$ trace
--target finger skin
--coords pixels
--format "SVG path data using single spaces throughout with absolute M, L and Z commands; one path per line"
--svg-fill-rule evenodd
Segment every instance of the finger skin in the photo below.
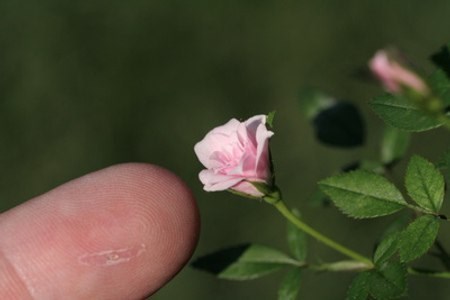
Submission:
M 123 164 L 107 168 L 76 179 L 0 215 L 0 299 L 141 299 L 153 293 L 178 272 L 190 257 L 196 245 L 199 227 L 199 218 L 197 208 L 191 192 L 181 180 L 169 171 L 153 165 L 143 164 Z

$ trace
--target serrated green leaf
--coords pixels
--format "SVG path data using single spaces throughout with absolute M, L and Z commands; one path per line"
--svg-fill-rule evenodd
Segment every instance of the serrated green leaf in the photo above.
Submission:
M 414 155 L 411 159 L 408 165 L 405 180 L 406 188 L 410 196 L 420 207 L 433 212 L 438 213 L 442 205 L 444 197 L 445 182 L 443 176 L 435 166 L 424 158 L 417 155 Z
M 282 282 L 278 290 L 278 300 L 295 300 L 297 297 L 300 287 L 300 283 L 302 272 L 302 270 L 298 268 L 294 268 L 294 269 L 288 271 L 288 272 Z
M 389 94 L 384 94 L 373 99 L 370 104 L 374 111 L 389 125 L 403 130 L 417 132 L 424 131 L 436 128 L 442 125 L 441 121 L 431 117 L 416 106 L 413 102 L 406 98 L 401 96 Z
M 411 133 L 395 128 L 391 126 L 387 125 L 384 131 L 381 150 L 381 160 L 385 165 L 389 165 L 397 161 L 403 157 L 410 143 L 410 139 Z
M 301 261 L 305 261 L 306 257 L 307 257 L 308 243 L 307 237 L 305 233 L 297 228 L 297 227 L 290 222 L 287 222 L 287 239 L 290 250 L 292 254 L 297 260 Z M 295 216 L 300 214 L 294 211 Z
M 320 188 L 329 196 L 338 208 L 351 217 L 360 218 L 372 218 L 392 214 L 402 209 L 406 204 L 401 193 L 396 187 L 385 178 L 380 175 L 363 170 L 358 170 L 351 172 L 342 174 L 327 178 L 319 183 Z
M 400 231 L 396 231 L 398 232 L 392 232 L 385 237 L 380 243 L 377 248 L 374 254 L 374 261 L 375 265 L 380 266 L 384 263 L 388 261 L 397 251 L 398 247 L 397 248 Z
M 407 268 L 403 264 L 399 263 L 393 263 L 387 265 L 379 270 L 374 270 L 370 272 L 367 283 L 369 287 L 370 294 L 376 299 L 383 300 L 394 299 L 404 295 L 406 291 L 406 282 Z
M 398 247 L 401 259 L 404 262 L 408 262 L 418 258 L 427 252 L 434 242 L 437 236 L 440 225 L 438 217 L 430 215 L 424 215 L 415 220 L 402 232 L 398 243 Z
M 210 254 L 198 258 L 192 263 L 192 267 L 209 272 L 220 278 L 236 280 L 245 280 L 257 278 L 273 272 L 287 265 L 299 266 L 301 263 L 291 258 L 285 254 L 277 250 L 266 246 L 255 244 L 244 244 L 220 250 Z
M 368 284 L 370 280 L 371 273 L 369 272 L 363 272 L 359 274 L 353 279 L 353 280 L 347 292 L 347 295 L 346 300 L 365 300 L 368 298 L 369 294 L 369 288 Z

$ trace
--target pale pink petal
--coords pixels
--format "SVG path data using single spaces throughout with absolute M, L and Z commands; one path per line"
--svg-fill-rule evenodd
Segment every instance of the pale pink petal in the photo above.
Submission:
M 217 162 L 215 160 L 211 160 L 211 156 L 214 152 L 218 151 L 222 151 L 223 147 L 227 144 L 231 135 L 235 135 L 236 130 L 240 123 L 240 122 L 235 119 L 232 119 L 224 125 L 215 128 L 206 135 L 203 140 L 199 142 L 194 146 L 194 150 L 200 162 L 207 168 L 214 168 L 218 166 Z
M 255 178 L 256 176 L 256 165 L 255 154 L 246 152 L 241 158 L 238 165 L 237 165 L 232 169 L 229 170 L 228 174 L 235 176 L 239 176 L 247 178 Z
M 266 122 L 266 115 L 257 115 L 255 116 L 250 118 L 244 123 L 248 133 L 249 139 L 256 148 L 257 143 L 256 138 L 256 132 L 258 127 L 262 124 L 264 125 Z
M 379 79 L 388 91 L 393 92 L 399 92 L 400 88 L 399 84 L 393 79 L 391 65 L 390 61 L 386 52 L 384 51 L 378 51 L 375 55 L 371 60 L 369 64 L 372 71 Z
M 218 191 L 232 189 L 250 195 L 258 197 L 263 196 L 250 182 L 257 181 L 266 183 L 270 176 L 270 163 L 268 157 L 268 140 L 274 134 L 265 127 L 266 115 L 259 115 L 253 117 L 242 123 L 234 119 L 222 126 L 216 127 L 206 135 L 204 139 L 195 145 L 194 150 L 200 161 L 207 168 L 199 173 L 199 177 L 206 191 Z
M 410 71 L 404 68 L 397 64 L 395 64 L 392 68 L 393 77 L 396 78 L 401 85 L 406 86 L 418 92 L 423 93 L 427 93 L 428 89 L 425 83 L 417 75 Z
M 273 132 L 268 130 L 264 125 L 260 125 L 257 130 L 256 135 L 257 145 L 258 145 L 256 157 L 256 171 L 258 178 L 264 180 L 268 180 L 270 173 L 269 149 L 269 139 L 273 136 Z
M 230 175 L 216 174 L 211 170 L 202 170 L 199 174 L 199 179 L 204 185 L 204 191 L 221 191 L 226 190 L 237 184 L 237 183 L 245 179 L 244 178 L 231 176 Z
M 232 190 L 249 195 L 255 197 L 261 197 L 265 195 L 259 191 L 250 183 L 246 181 L 242 181 L 232 187 Z
M 383 85 L 386 90 L 392 93 L 399 93 L 404 86 L 423 94 L 428 93 L 428 88 L 424 81 L 419 76 L 396 61 L 390 58 L 388 52 L 383 50 L 379 50 L 370 61 L 369 64 L 371 71 L 376 75 Z

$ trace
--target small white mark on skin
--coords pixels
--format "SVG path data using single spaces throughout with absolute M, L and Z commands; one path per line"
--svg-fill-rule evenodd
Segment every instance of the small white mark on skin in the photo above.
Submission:
M 137 246 L 117 249 L 108 250 L 92 253 L 88 253 L 81 255 L 78 259 L 79 263 L 84 265 L 93 266 L 106 266 L 106 267 L 128 262 L 133 259 L 139 256 L 147 250 L 144 244 L 142 244 Z

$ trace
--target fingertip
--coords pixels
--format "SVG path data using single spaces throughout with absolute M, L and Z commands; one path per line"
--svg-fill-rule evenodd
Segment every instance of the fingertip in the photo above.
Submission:
M 2 215 L 0 226 L 0 233 L 4 238 L 0 244 L 5 256 L 15 268 L 33 297 L 50 299 L 82 292 L 78 297 L 83 300 L 93 296 L 99 299 L 137 299 L 154 292 L 177 273 L 190 257 L 197 242 L 199 227 L 199 217 L 197 207 L 191 191 L 181 179 L 170 171 L 154 165 L 139 163 L 127 163 L 113 166 L 87 175 L 65 184 Z M 74 286 L 74 280 L 80 284 Z

